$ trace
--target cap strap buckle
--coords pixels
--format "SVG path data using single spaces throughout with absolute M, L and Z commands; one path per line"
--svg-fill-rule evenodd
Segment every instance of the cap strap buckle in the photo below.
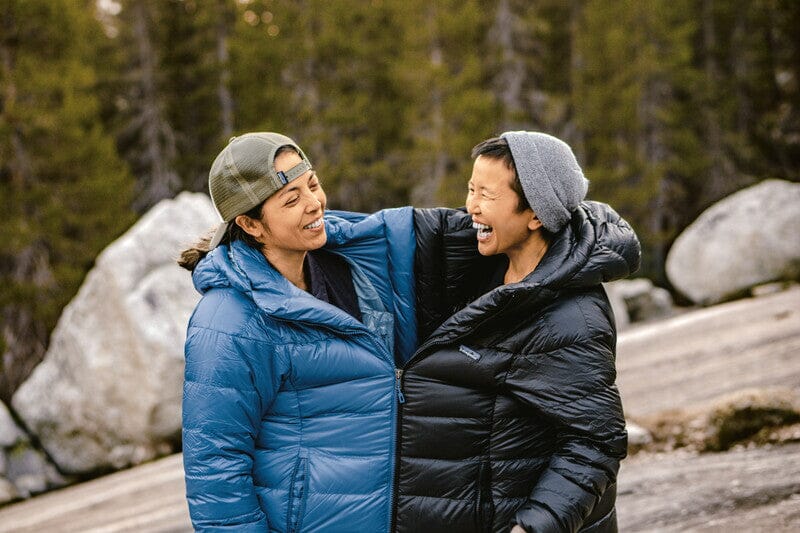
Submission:
M 300 176 L 306 172 L 312 169 L 311 165 L 307 160 L 303 160 L 296 165 L 290 169 L 286 171 L 281 171 L 275 172 L 281 181 L 284 185 Z

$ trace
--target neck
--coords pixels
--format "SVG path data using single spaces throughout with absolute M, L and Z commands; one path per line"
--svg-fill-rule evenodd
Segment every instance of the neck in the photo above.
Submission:
M 531 234 L 530 238 L 517 249 L 508 251 L 507 254 L 509 260 L 509 264 L 504 277 L 504 284 L 515 283 L 520 281 L 535 270 L 548 248 L 548 242 L 544 239 L 539 231 L 537 231 Z
M 279 254 L 266 248 L 262 252 L 271 265 L 289 281 L 302 290 L 308 290 L 308 283 L 306 282 L 304 270 L 304 263 L 307 251 L 288 253 L 284 252 Z

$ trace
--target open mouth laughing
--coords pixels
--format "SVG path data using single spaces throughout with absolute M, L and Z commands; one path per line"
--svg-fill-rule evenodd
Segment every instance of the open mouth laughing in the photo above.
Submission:
M 482 241 L 488 239 L 493 231 L 493 227 L 488 225 L 475 222 L 473 222 L 473 228 L 477 229 L 477 240 Z
M 305 229 L 315 229 L 320 227 L 323 223 L 323 218 L 320 218 L 302 227 Z

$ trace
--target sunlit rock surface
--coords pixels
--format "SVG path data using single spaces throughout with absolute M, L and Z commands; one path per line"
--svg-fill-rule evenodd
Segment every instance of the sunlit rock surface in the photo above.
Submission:
M 748 292 L 750 288 L 768 282 L 780 280 L 797 280 L 800 275 L 800 184 L 779 180 L 768 180 L 740 191 L 720 201 L 708 209 L 677 238 L 668 255 L 666 263 L 666 273 L 673 286 L 695 303 L 707 305 L 734 298 Z

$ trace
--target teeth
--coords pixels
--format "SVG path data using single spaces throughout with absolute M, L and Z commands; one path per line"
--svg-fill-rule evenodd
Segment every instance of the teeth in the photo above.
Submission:
M 323 219 L 321 218 L 305 226 L 304 225 L 304 229 L 313 229 L 318 227 L 323 223 Z
M 491 226 L 477 222 L 473 222 L 473 228 L 477 230 L 477 239 L 480 241 L 484 241 L 488 239 L 494 229 Z

